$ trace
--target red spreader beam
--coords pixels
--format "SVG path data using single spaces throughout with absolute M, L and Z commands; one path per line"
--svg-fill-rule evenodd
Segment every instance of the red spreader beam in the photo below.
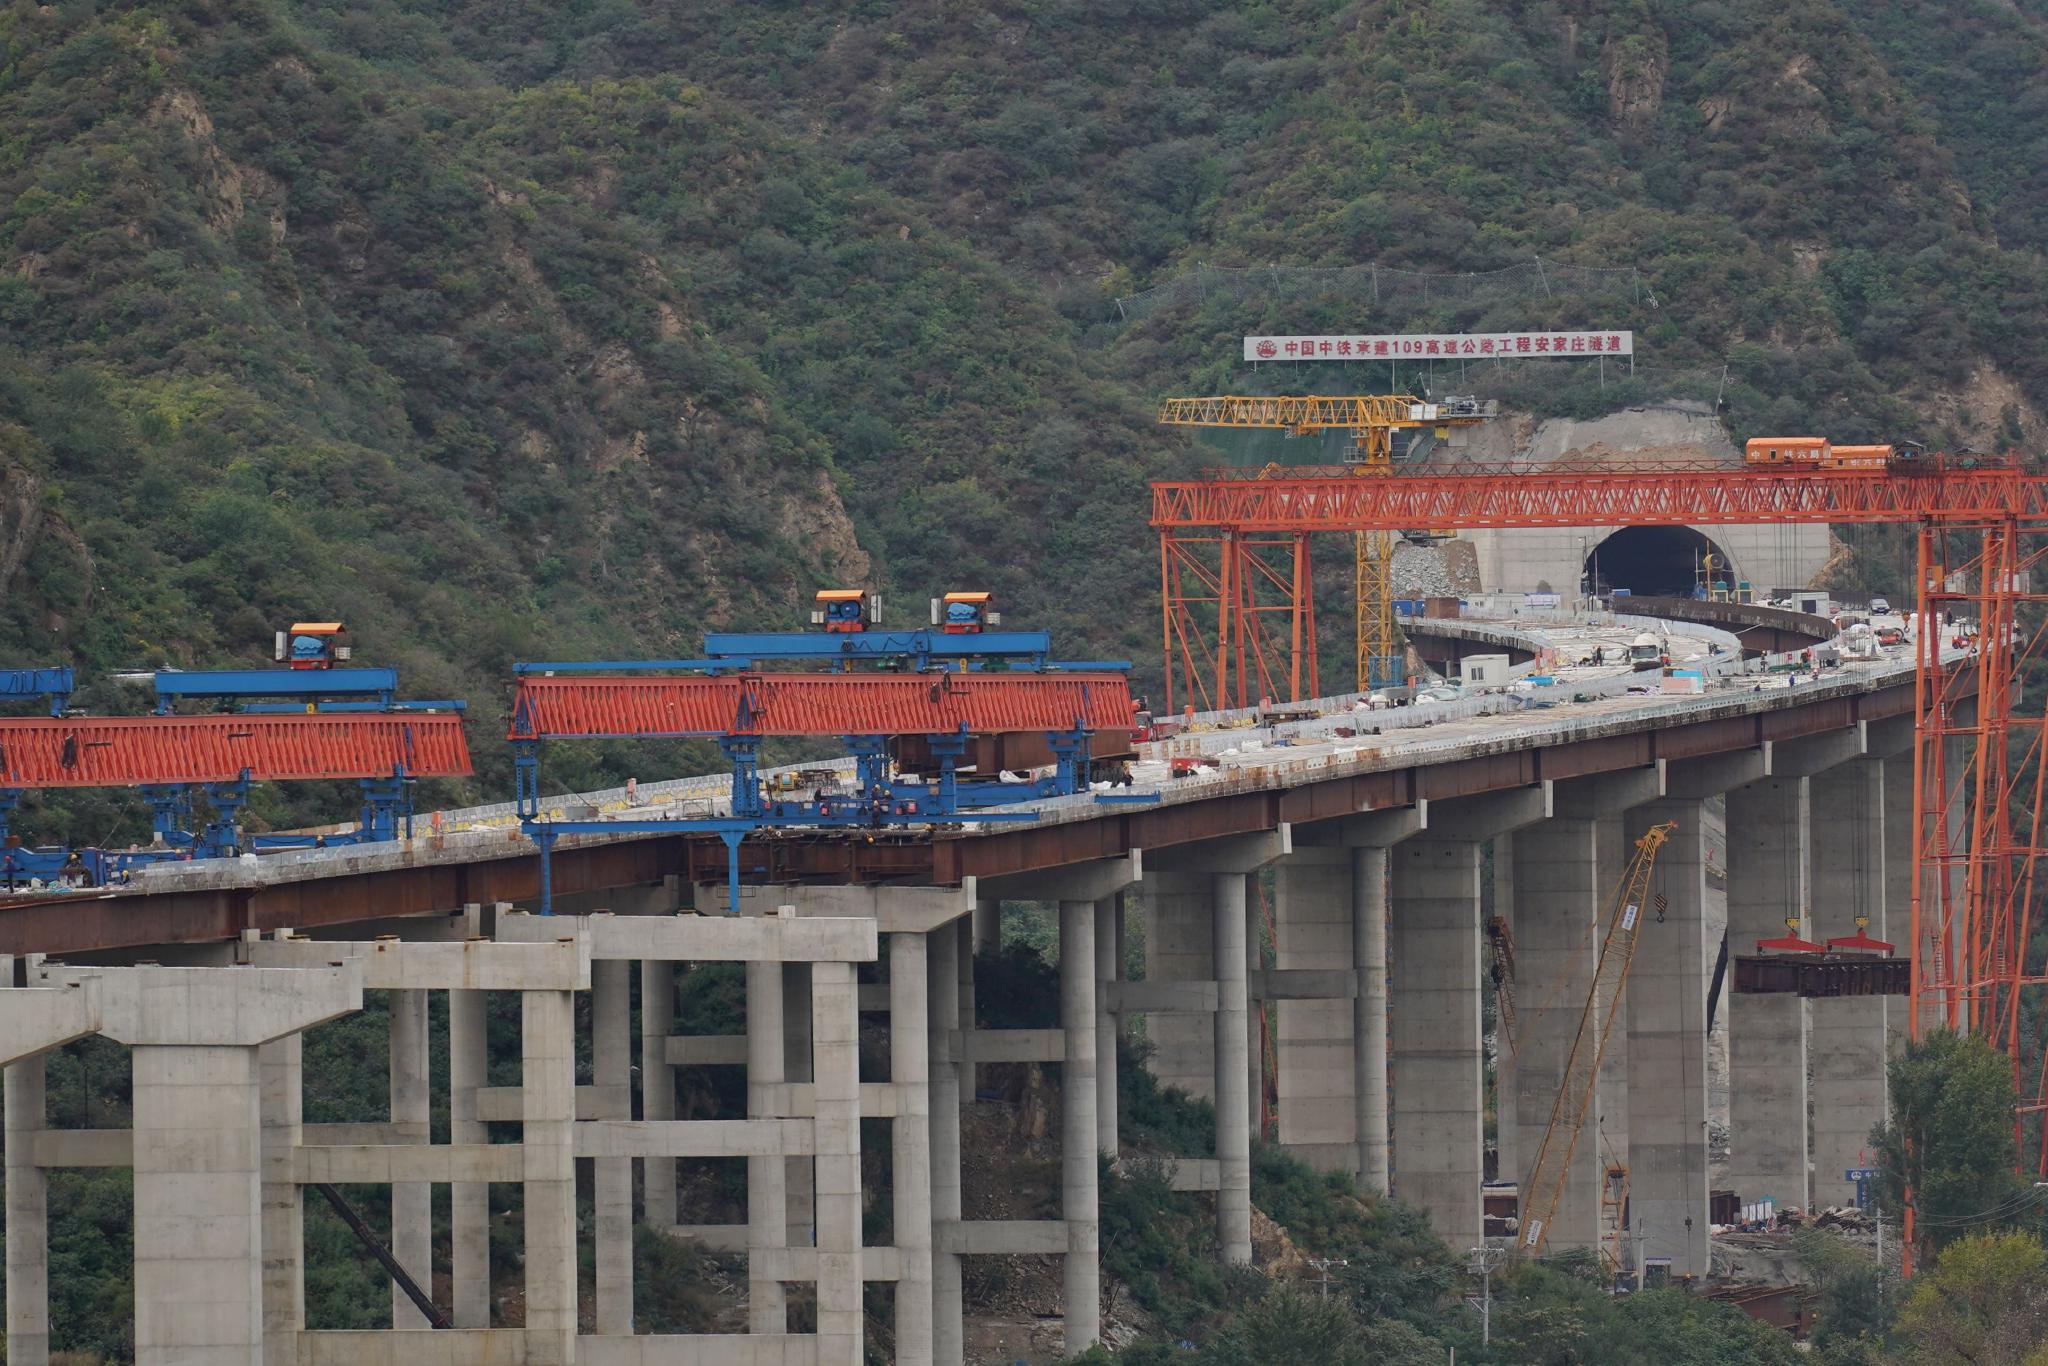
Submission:
M 1238 533 L 1771 523 L 1857 523 L 2015 519 L 2022 522 L 2048 519 L 2048 479 L 2001 467 L 1913 474 L 1862 472 L 1721 470 L 1517 472 L 1360 475 L 1298 474 L 1153 483 L 1152 526 L 1165 530 L 1230 528 Z
M 105 718 L 0 718 L 0 787 L 22 789 L 230 782 L 247 773 L 256 781 L 377 778 L 402 772 L 411 777 L 467 777 L 472 769 L 461 717 L 454 715 L 281 715 L 157 716 Z
M 772 674 L 724 676 L 591 676 L 521 678 L 514 701 L 510 739 L 689 736 L 694 735 L 817 736 L 1020 732 L 1129 727 L 1133 717 L 1127 680 L 1119 674 L 933 674 Z

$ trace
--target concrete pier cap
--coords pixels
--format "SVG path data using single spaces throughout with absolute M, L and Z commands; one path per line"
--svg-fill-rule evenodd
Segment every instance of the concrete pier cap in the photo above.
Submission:
M 1553 816 L 1562 820 L 1596 820 L 1668 795 L 1669 775 L 1667 761 L 1660 759 L 1641 768 L 1559 781 L 1553 792 Z
M 774 894 L 822 891 L 872 891 L 877 889 L 784 888 L 751 890 L 761 893 L 768 912 L 743 916 L 623 916 L 605 915 L 573 916 L 509 913 L 499 916 L 495 931 L 499 943 L 539 944 L 586 939 L 589 961 L 622 959 L 679 962 L 872 962 L 878 954 L 877 920 L 871 915 L 840 914 L 785 917 L 774 914 Z
M 1665 797 L 1676 800 L 1699 800 L 1721 795 L 1769 777 L 1778 776 L 1776 745 L 1770 741 L 1764 741 L 1749 749 L 1671 762 L 1667 765 Z
M 1421 833 L 1429 828 L 1430 801 L 1419 799 L 1412 805 L 1379 809 L 1301 824 L 1294 830 L 1293 845 L 1298 848 L 1337 848 L 1386 847 Z
M 1553 818 L 1556 783 L 1547 778 L 1521 788 L 1442 801 L 1433 806 L 1429 814 L 1429 837 L 1435 840 L 1480 842 Z
M 977 894 L 984 899 L 1051 902 L 1099 902 L 1143 880 L 1143 850 L 1133 849 L 1122 855 L 989 880 L 981 883 Z
M 1283 822 L 1275 830 L 1222 837 L 1156 851 L 1154 860 L 1158 871 L 1188 872 L 1220 874 L 1251 874 L 1293 851 L 1293 826 Z
M 1855 759 L 1866 757 L 1870 754 L 1867 724 L 1859 721 L 1835 731 L 1778 743 L 1773 750 L 1772 777 L 1810 777 Z
M 53 986 L 98 980 L 99 1033 L 129 1046 L 146 1045 L 254 1047 L 362 1009 L 363 973 L 359 962 L 330 953 L 319 966 L 269 968 L 238 965 L 211 967 L 173 967 L 146 965 L 117 968 L 71 969 L 52 964 L 43 971 Z
M 0 1063 L 11 1063 L 101 1031 L 103 1020 L 97 975 L 82 977 L 50 986 L 33 986 L 0 990 Z
M 284 930 L 275 939 L 254 941 L 241 947 L 245 962 L 265 968 L 308 968 L 340 959 L 360 966 L 365 989 L 406 990 L 548 990 L 579 991 L 590 990 L 592 947 L 587 931 L 537 942 L 501 942 L 486 940 L 412 942 L 383 939 L 362 942 L 307 939 Z
M 682 923 L 758 918 L 831 919 L 870 919 L 880 933 L 926 933 L 971 914 L 977 895 L 977 879 L 969 876 L 959 886 L 774 884 L 742 887 L 739 916 L 681 916 Z M 698 905 L 723 906 L 728 892 L 722 884 L 700 884 L 694 889 Z

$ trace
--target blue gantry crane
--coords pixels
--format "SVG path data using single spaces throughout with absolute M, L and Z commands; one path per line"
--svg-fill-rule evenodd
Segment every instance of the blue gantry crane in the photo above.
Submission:
M 518 664 L 510 730 L 522 827 L 541 849 L 543 912 L 552 910 L 552 848 L 567 834 L 716 833 L 727 848 L 730 905 L 737 910 L 740 844 L 752 832 L 783 829 L 858 830 L 1036 818 L 1019 804 L 1088 791 L 1094 734 L 1133 724 L 1126 662 L 1055 662 L 1047 632 L 1000 632 L 986 593 L 951 594 L 933 603 L 933 627 L 894 631 L 879 627 L 879 602 L 852 589 L 820 592 L 811 632 L 707 633 L 702 656 L 693 659 Z M 732 769 L 728 815 L 698 819 L 559 819 L 543 814 L 539 793 L 539 745 L 544 739 L 617 738 L 713 738 Z M 760 772 L 760 745 L 771 737 L 837 737 L 856 764 L 854 783 L 796 798 L 766 791 Z M 963 758 L 973 737 L 1021 732 L 1042 733 L 1054 759 L 1048 774 L 1019 776 L 964 771 Z M 915 737 L 935 772 L 907 775 L 891 759 L 892 742 Z
M 463 701 L 401 701 L 395 669 L 335 667 L 350 656 L 341 623 L 296 623 L 278 636 L 277 656 L 287 669 L 204 671 L 159 670 L 152 675 L 156 707 L 149 717 L 66 717 L 73 681 L 70 669 L 0 671 L 0 700 L 48 700 L 51 718 L 0 717 L 0 889 L 32 882 L 95 886 L 121 880 L 150 862 L 234 856 L 244 852 L 386 841 L 411 833 L 412 789 L 418 777 L 466 774 L 471 770 L 460 722 Z M 87 786 L 132 787 L 151 805 L 152 844 L 124 851 L 52 846 L 24 848 L 7 840 L 10 818 L 24 789 Z M 254 781 L 356 778 L 364 794 L 357 828 L 329 834 L 244 834 L 241 821 Z M 310 717 L 334 717 L 334 725 L 315 725 Z M 180 713 L 180 704 L 209 709 Z

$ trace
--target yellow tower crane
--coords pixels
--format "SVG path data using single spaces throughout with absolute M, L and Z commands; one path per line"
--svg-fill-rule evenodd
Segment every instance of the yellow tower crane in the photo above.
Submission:
M 1216 428 L 1281 430 L 1291 436 L 1317 435 L 1329 430 L 1349 430 L 1355 442 L 1351 463 L 1362 476 L 1383 475 L 1391 472 L 1393 432 L 1430 427 L 1443 437 L 1451 427 L 1476 424 L 1497 415 L 1497 403 L 1466 398 L 1431 404 L 1408 395 L 1346 396 L 1298 396 L 1228 396 L 1168 398 L 1162 404 L 1159 420 L 1162 424 Z M 1390 574 L 1395 529 L 1354 532 L 1357 621 L 1357 685 L 1360 691 L 1400 681 L 1400 639 L 1395 630 Z
M 1545 1134 L 1521 1194 L 1520 1253 L 1532 1257 L 1541 1253 L 1566 1185 L 1574 1153 L 1592 1105 L 1601 1064 L 1620 1008 L 1659 851 L 1676 828 L 1675 823 L 1668 822 L 1650 827 L 1634 844 L 1635 852 L 1617 892 L 1584 1007 Z M 1611 1273 L 1621 1262 L 1619 1205 L 1626 1189 L 1627 1171 L 1610 1162 L 1604 1180 L 1603 1204 L 1618 1207 L 1610 1232 L 1612 1243 L 1600 1249 L 1603 1262 Z

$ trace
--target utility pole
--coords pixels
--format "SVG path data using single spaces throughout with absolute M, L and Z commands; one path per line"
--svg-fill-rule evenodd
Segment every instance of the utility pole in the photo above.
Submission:
M 1320 1273 L 1320 1298 L 1327 1301 L 1330 1282 L 1330 1271 L 1331 1267 L 1344 1268 L 1349 1266 L 1348 1259 L 1308 1258 L 1306 1263 Z
M 1505 1254 L 1505 1248 L 1489 1245 L 1482 1245 L 1470 1249 L 1474 1271 L 1482 1278 L 1482 1345 L 1490 1345 L 1490 1279 L 1492 1270 L 1499 1265 Z

